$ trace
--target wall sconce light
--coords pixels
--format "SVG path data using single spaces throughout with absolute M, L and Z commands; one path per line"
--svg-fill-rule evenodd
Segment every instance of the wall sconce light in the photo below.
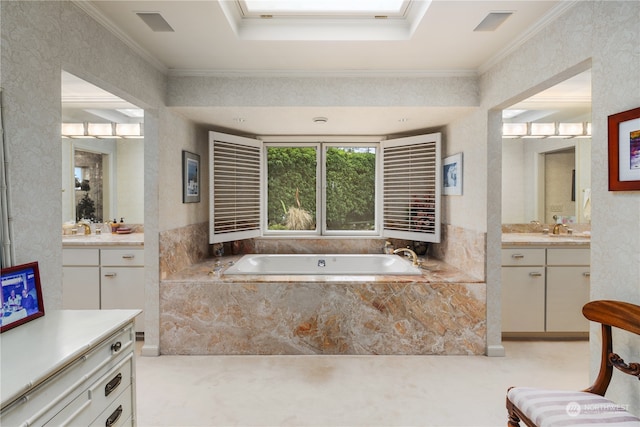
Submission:
M 527 123 L 503 123 L 503 137 L 508 138 L 517 138 L 522 136 L 527 135 L 528 129 Z
M 61 133 L 63 137 L 85 137 L 85 123 L 62 123 L 61 128 Z
M 142 127 L 140 123 L 116 123 L 115 126 L 116 131 L 116 135 L 123 138 L 132 139 L 139 139 L 143 138 Z
M 61 130 L 62 137 L 69 138 L 91 138 L 116 139 L 120 138 L 135 139 L 139 139 L 143 138 L 142 123 L 88 123 L 62 123 Z
M 532 122 L 530 123 L 503 123 L 503 138 L 541 139 L 542 138 L 591 138 L 591 123 L 542 123 Z
M 555 123 L 530 123 L 530 131 L 528 135 L 523 138 L 542 138 L 550 136 L 556 135 Z
M 88 135 L 100 138 L 110 138 L 114 137 L 113 128 L 111 123 L 87 123 L 87 133 Z

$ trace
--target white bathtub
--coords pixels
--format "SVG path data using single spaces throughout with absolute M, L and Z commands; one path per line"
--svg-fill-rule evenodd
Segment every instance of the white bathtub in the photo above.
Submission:
M 236 275 L 422 275 L 421 269 L 414 267 L 411 262 L 398 255 L 374 254 L 254 254 L 252 255 L 245 255 L 237 262 L 226 270 L 223 274 Z

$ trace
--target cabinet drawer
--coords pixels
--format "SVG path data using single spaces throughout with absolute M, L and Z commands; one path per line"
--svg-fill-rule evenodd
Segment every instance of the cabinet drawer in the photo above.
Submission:
M 97 266 L 100 264 L 99 249 L 63 249 L 63 266 Z
M 101 254 L 102 258 L 101 263 L 102 266 L 144 266 L 144 249 L 102 249 Z
M 106 374 L 96 380 L 92 385 L 48 422 L 46 426 L 88 425 L 110 405 L 115 402 L 124 390 L 130 390 L 133 353 L 129 351 L 129 355 L 114 368 Z
M 132 389 L 130 385 L 89 425 L 92 426 L 99 426 L 116 427 L 128 425 L 132 425 L 133 406 Z
M 571 249 L 549 248 L 547 251 L 547 265 L 577 265 L 590 266 L 590 249 Z
M 42 425 L 50 420 L 71 403 L 77 404 L 69 414 L 65 414 L 67 418 L 71 417 L 73 412 L 84 413 L 79 408 L 86 404 L 87 398 L 76 400 L 80 394 L 87 390 L 91 384 L 121 362 L 127 352 L 132 354 L 134 335 L 131 326 L 113 335 L 97 347 L 56 375 L 54 381 L 46 381 L 31 391 L 22 400 L 2 414 L 2 425 Z
M 501 255 L 502 259 L 502 266 L 541 266 L 545 264 L 545 249 L 542 248 L 538 249 L 533 249 L 529 248 L 525 249 L 514 248 L 512 249 L 502 249 Z

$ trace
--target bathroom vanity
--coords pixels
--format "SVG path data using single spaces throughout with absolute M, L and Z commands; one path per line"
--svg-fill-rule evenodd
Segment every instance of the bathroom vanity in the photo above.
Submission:
M 63 309 L 143 309 L 145 300 L 144 285 L 144 233 L 133 233 L 124 235 L 112 234 L 63 236 Z M 139 315 L 135 323 L 135 331 L 144 333 L 144 315 Z
M 561 235 L 547 235 L 539 233 L 504 233 L 502 240 L 502 329 L 504 337 L 533 335 L 563 337 L 575 337 L 586 336 L 589 329 L 588 321 L 582 316 L 582 306 L 589 301 L 590 287 L 590 240 L 587 236 Z
M 36 426 L 82 425 L 135 426 L 135 333 L 133 327 L 134 318 L 140 310 L 60 310 L 48 312 L 42 317 L 3 333 L 0 337 L 2 362 L 1 367 L 1 398 L 0 425 L 13 426 L 23 425 Z

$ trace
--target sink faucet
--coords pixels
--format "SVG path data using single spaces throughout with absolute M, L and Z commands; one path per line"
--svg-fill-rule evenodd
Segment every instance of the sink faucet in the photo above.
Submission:
M 80 226 L 84 227 L 84 235 L 89 235 L 91 234 L 91 230 L 90 225 L 84 222 L 80 222 L 76 224 L 78 225 L 76 226 Z
M 560 231 L 561 227 L 565 227 L 566 229 L 566 225 L 559 223 L 558 223 L 554 225 L 552 232 L 552 234 L 556 235 L 560 234 Z
M 397 254 L 401 252 L 405 252 L 410 253 L 413 259 L 413 266 L 418 266 L 418 258 L 416 253 L 412 250 L 408 248 L 399 248 L 395 250 L 394 249 L 393 254 Z

